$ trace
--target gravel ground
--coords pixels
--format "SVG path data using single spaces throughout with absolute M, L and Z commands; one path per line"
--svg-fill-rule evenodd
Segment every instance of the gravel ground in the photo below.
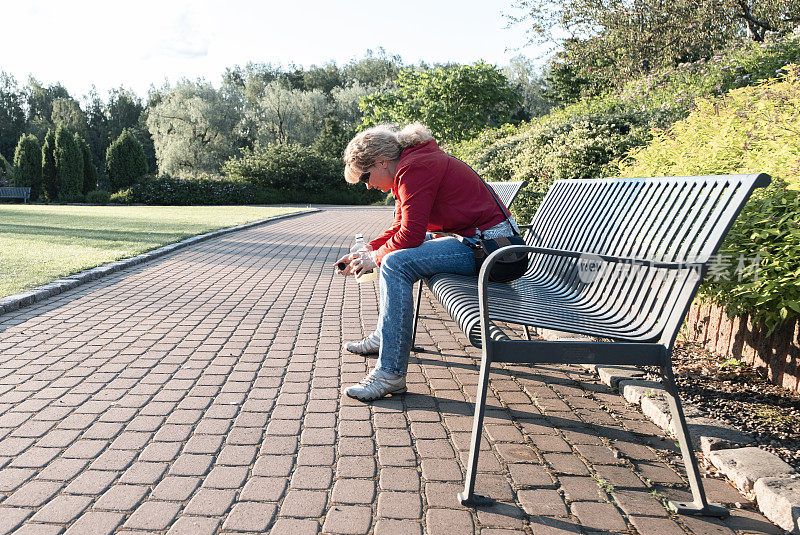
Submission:
M 698 345 L 677 341 L 673 356 L 673 365 L 682 400 L 693 404 L 707 416 L 723 421 L 754 437 L 760 447 L 776 454 L 800 471 L 800 395 L 770 383 L 747 365 L 734 359 L 726 359 L 715 355 Z

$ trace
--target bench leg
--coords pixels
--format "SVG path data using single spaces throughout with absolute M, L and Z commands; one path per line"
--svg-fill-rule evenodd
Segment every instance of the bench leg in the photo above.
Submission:
M 535 328 L 533 329 L 527 325 L 524 326 L 525 334 L 525 339 L 529 341 L 533 338 L 532 337 L 531 331 L 533 331 L 533 335 L 537 335 Z
M 418 284 L 416 300 L 411 341 L 412 350 L 415 346 L 415 341 L 417 330 L 419 315 L 420 306 L 423 286 L 424 283 L 421 279 Z
M 671 366 L 664 366 L 663 371 L 664 385 L 672 417 L 674 431 L 678 439 L 693 498 L 692 503 L 669 501 L 669 506 L 676 512 L 680 514 L 703 515 L 724 518 L 729 516 L 729 511 L 720 505 L 708 503 L 701 481 L 696 457 L 694 453 L 688 428 L 679 397 L 678 391 L 674 379 Z
M 464 491 L 457 495 L 462 505 L 473 507 L 488 505 L 494 502 L 491 499 L 474 493 L 475 482 L 477 471 L 486 401 L 491 360 L 491 341 L 483 342 L 483 349 L 475 407 L 473 426 Z

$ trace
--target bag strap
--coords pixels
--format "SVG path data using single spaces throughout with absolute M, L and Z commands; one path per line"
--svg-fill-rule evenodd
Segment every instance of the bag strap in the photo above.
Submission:
M 513 224 L 510 223 L 511 216 L 506 214 L 507 209 L 510 214 L 510 210 L 501 203 L 492 187 L 488 185 L 478 173 L 468 164 L 459 159 L 463 163 L 469 167 L 475 174 L 487 189 L 494 200 L 500 209 L 502 214 L 505 218 L 505 221 L 509 221 L 511 228 L 514 235 L 519 236 L 517 231 Z

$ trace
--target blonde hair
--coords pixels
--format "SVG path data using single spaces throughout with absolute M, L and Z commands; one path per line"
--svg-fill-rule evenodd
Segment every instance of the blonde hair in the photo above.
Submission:
M 401 131 L 396 131 L 392 125 L 386 124 L 379 125 L 363 131 L 358 134 L 348 143 L 344 154 L 345 170 L 344 174 L 347 182 L 356 184 L 364 170 L 371 166 L 379 159 L 383 158 L 391 161 L 399 159 L 402 150 L 408 147 L 419 145 L 432 140 L 433 136 L 428 128 L 419 122 L 415 122 L 406 126 Z

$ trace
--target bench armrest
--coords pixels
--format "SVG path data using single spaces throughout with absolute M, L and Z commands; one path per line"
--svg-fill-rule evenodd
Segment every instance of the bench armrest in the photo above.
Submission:
M 534 253 L 566 257 L 600 259 L 607 262 L 620 263 L 626 263 L 640 265 L 647 265 L 651 267 L 666 269 L 682 269 L 689 268 L 698 269 L 705 265 L 707 261 L 681 262 L 666 262 L 634 257 L 621 257 L 617 256 L 593 253 L 547 248 L 535 246 L 521 245 L 510 245 L 497 250 L 487 257 L 483 263 L 481 271 L 487 266 L 494 263 L 499 256 L 513 252 L 519 252 Z

